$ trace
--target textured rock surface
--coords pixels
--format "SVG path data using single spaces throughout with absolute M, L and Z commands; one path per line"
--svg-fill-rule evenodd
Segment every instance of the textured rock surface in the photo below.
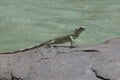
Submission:
M 0 80 L 120 80 L 120 38 L 114 38 L 102 44 L 98 45 L 83 46 L 79 46 L 75 48 L 63 47 L 52 47 L 47 49 L 45 48 L 37 48 L 30 50 L 16 53 L 12 54 L 0 54 Z

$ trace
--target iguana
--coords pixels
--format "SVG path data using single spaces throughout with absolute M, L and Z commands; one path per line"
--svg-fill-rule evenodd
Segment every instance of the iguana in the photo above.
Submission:
M 70 42 L 72 48 L 73 46 L 74 38 L 75 40 L 78 36 L 79 38 L 80 33 L 86 29 L 81 27 L 80 28 L 76 28 L 73 32 L 67 35 L 63 36 L 53 39 L 41 44 L 41 46 L 48 46 L 48 47 L 55 44 L 60 44 L 68 42 Z
M 21 50 L 19 50 L 11 52 L 6 52 L 0 53 L 1 54 L 12 54 L 20 52 L 22 52 L 34 49 L 40 47 L 44 47 L 45 46 L 49 47 L 55 44 L 60 44 L 68 42 L 70 42 L 71 46 L 72 47 L 73 47 L 73 43 L 74 39 L 77 39 L 75 38 L 79 37 L 80 33 L 86 29 L 81 27 L 79 28 L 78 28 L 73 31 L 71 31 L 73 32 L 69 34 L 64 36 L 53 39 L 50 40 L 42 43 L 33 47 Z

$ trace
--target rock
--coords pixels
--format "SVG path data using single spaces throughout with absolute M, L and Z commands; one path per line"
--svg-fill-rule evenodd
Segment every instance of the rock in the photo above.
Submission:
M 0 57 L 0 80 L 120 80 L 120 38 L 114 38 L 102 44 L 96 45 L 78 46 L 74 48 L 71 48 L 63 46 L 53 47 L 49 48 L 39 47 L 23 50 L 12 52 L 7 52 L 3 54 L 1 52 Z M 12 54 L 7 54 L 10 53 Z

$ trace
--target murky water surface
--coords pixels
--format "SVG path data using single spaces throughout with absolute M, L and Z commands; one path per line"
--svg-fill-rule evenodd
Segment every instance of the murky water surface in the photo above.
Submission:
M 119 37 L 120 35 L 120 0 L 0 0 L 0 52 L 4 51 L 10 51 L 27 48 L 27 47 L 31 47 L 37 44 L 41 43 L 50 39 L 52 39 L 61 35 L 65 35 L 65 34 L 70 32 L 76 28 L 83 26 L 87 30 L 82 33 L 78 39 L 76 39 L 76 44 L 98 44 L 104 42 L 104 41 L 114 37 Z

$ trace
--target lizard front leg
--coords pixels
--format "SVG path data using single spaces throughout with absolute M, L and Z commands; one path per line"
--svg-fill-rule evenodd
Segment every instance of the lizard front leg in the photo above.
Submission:
M 70 36 L 70 42 L 71 46 L 69 47 L 73 48 L 74 47 L 73 44 L 74 40 L 72 36 Z

